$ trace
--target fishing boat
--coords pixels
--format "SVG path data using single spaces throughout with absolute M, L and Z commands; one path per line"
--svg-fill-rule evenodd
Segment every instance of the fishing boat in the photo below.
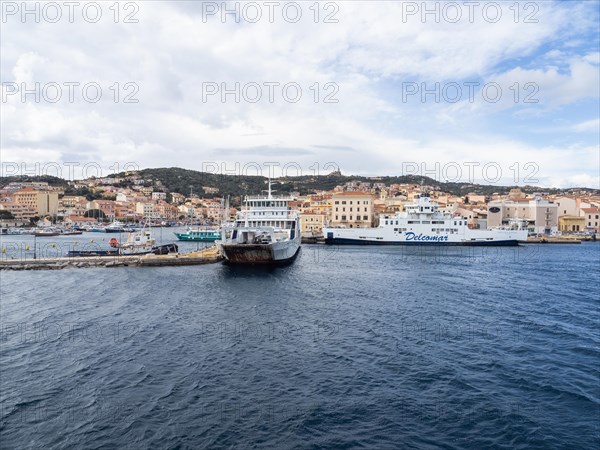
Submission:
M 174 233 L 178 240 L 183 241 L 189 241 L 212 242 L 221 239 L 221 231 L 214 229 L 196 230 L 189 228 L 186 233 Z
M 115 238 L 111 238 L 108 243 L 112 250 L 102 250 L 98 249 L 77 251 L 69 251 L 67 256 L 71 257 L 94 256 L 125 256 L 150 254 L 151 253 L 159 255 L 171 253 L 177 253 L 178 247 L 175 243 L 160 245 L 156 245 L 156 240 L 152 235 L 151 230 L 143 230 L 129 234 L 125 242 L 121 243 Z
M 429 195 L 421 195 L 415 203 L 406 205 L 405 210 L 392 215 L 385 215 L 380 218 L 379 226 L 374 228 L 342 228 L 326 227 L 322 229 L 326 244 L 364 244 L 375 245 L 379 244 L 420 245 L 454 245 L 477 246 L 514 246 L 527 239 L 528 232 L 518 220 L 506 227 L 500 227 L 487 230 L 470 228 L 467 219 L 440 211 L 437 203 L 431 201 Z
M 277 264 L 291 262 L 297 255 L 301 246 L 300 218 L 296 211 L 291 210 L 290 204 L 294 199 L 290 197 L 276 197 L 272 195 L 271 182 L 269 181 L 268 196 L 247 196 L 244 201 L 245 208 L 238 212 L 235 221 L 232 225 L 230 237 L 226 237 L 226 227 L 222 228 L 223 238 L 216 243 L 228 263 L 237 264 Z

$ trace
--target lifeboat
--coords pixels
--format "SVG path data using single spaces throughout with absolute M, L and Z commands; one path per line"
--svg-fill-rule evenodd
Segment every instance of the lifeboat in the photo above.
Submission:
M 110 247 L 115 248 L 117 248 L 119 245 L 119 241 L 115 238 L 111 238 L 108 243 L 109 243 Z

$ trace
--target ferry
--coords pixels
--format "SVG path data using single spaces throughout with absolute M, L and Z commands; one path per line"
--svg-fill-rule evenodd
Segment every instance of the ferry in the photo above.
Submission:
M 227 226 L 222 227 L 222 239 L 216 242 L 225 258 L 226 262 L 234 264 L 280 264 L 292 262 L 299 252 L 301 243 L 300 218 L 297 212 L 291 210 L 290 203 L 295 199 L 285 196 L 272 196 L 271 183 L 269 180 L 268 196 L 246 196 L 244 202 L 244 209 L 237 213 L 236 220 L 231 224 L 230 237 L 226 237 Z
M 178 240 L 183 241 L 189 241 L 212 242 L 221 239 L 221 231 L 217 230 L 194 230 L 191 228 L 189 228 L 186 233 L 174 233 Z
M 431 201 L 429 195 L 421 195 L 416 202 L 405 206 L 405 211 L 381 217 L 379 226 L 374 228 L 340 228 L 326 227 L 322 229 L 326 244 L 353 244 L 444 245 L 495 246 L 516 246 L 521 241 L 527 241 L 528 231 L 519 223 L 514 223 L 510 226 L 485 230 L 469 228 L 467 219 L 441 212 L 437 203 Z

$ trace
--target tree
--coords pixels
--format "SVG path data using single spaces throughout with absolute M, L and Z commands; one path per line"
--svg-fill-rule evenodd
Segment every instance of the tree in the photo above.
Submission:
M 7 220 L 11 220 L 15 218 L 13 214 L 10 211 L 6 210 L 0 210 L 0 219 Z

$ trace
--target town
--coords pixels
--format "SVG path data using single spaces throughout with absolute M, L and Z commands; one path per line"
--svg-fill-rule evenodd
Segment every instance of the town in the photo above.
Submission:
M 302 236 L 320 236 L 324 226 L 355 228 L 373 227 L 378 225 L 380 216 L 402 211 L 405 206 L 426 192 L 440 206 L 440 210 L 468 221 L 469 228 L 488 229 L 504 225 L 515 219 L 526 221 L 529 234 L 550 236 L 594 234 L 600 232 L 600 193 L 591 189 L 580 189 L 557 193 L 540 192 L 524 193 L 520 188 L 513 188 L 504 193 L 455 195 L 441 190 L 439 186 L 417 183 L 385 184 L 374 178 L 371 182 L 361 181 L 348 181 L 329 190 L 320 190 L 310 193 L 290 192 L 292 209 L 300 212 Z M 170 192 L 159 180 L 143 179 L 137 171 L 118 176 L 64 182 L 67 186 L 57 186 L 43 180 L 10 181 L 0 189 L 0 223 L 3 234 L 34 227 L 41 229 L 58 225 L 68 229 L 88 230 L 101 228 L 114 221 L 126 223 L 149 223 L 160 226 L 189 225 L 217 225 L 226 220 L 234 218 L 244 199 L 240 196 L 233 198 L 228 213 L 223 211 L 227 202 L 217 186 L 203 186 L 200 195 L 193 193 Z M 82 195 L 73 195 L 69 192 L 82 192 Z

